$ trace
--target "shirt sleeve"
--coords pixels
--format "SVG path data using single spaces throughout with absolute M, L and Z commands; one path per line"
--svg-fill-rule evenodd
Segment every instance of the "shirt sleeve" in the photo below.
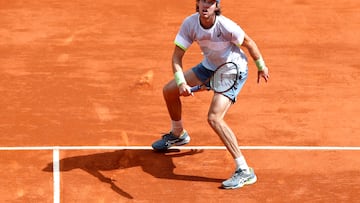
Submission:
M 231 42 L 238 46 L 241 46 L 244 41 L 245 37 L 245 31 L 237 24 L 229 19 L 228 18 L 227 27 L 230 31 L 232 33 L 232 37 Z
M 242 30 L 240 26 L 236 25 L 234 28 L 232 37 L 232 41 L 235 45 L 240 46 L 241 46 L 244 41 L 245 37 L 245 33 L 244 30 Z
M 185 51 L 186 50 L 190 47 L 193 42 L 193 40 L 191 37 L 191 23 L 189 18 L 186 18 L 183 22 L 178 33 L 177 34 L 174 43 Z

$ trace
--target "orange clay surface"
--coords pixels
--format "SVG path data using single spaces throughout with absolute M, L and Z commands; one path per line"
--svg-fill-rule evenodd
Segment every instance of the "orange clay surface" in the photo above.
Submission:
M 170 128 L 170 122 L 162 95 L 162 86 L 173 77 L 170 64 L 174 38 L 183 19 L 195 11 L 195 0 L 168 1 L 162 0 L 143 0 L 139 1 L 41 0 L 36 1 L 15 0 L 0 2 L 0 147 L 47 146 L 148 146 Z M 318 0 L 248 1 L 222 0 L 223 14 L 237 22 L 258 44 L 271 72 L 270 83 L 256 85 L 256 68 L 250 59 L 249 66 L 249 78 L 235 105 L 231 108 L 226 120 L 236 134 L 241 146 L 360 146 L 360 58 L 360 0 Z M 360 200 L 360 151 L 354 150 L 242 150 L 248 162 L 255 170 L 259 180 L 256 184 L 235 190 L 219 190 L 220 183 L 232 174 L 235 164 L 226 150 L 182 151 L 164 154 L 155 153 L 150 150 L 60 150 L 60 202 L 296 202 L 355 202 Z M 0 202 L 53 202 L 52 150 L 0 150 Z M 192 138 L 190 146 L 223 146 L 207 124 L 206 117 L 212 92 L 202 92 L 183 99 L 183 121 Z M 195 43 L 184 57 L 184 68 L 189 69 L 203 58 L 199 49 Z

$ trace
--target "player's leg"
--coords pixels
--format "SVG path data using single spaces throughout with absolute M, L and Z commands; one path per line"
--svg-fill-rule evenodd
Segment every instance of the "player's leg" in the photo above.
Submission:
M 250 184 L 255 183 L 257 179 L 253 169 L 249 168 L 245 159 L 239 148 L 238 144 L 237 139 L 233 132 L 229 127 L 224 120 L 225 115 L 231 106 L 236 100 L 236 99 L 247 79 L 247 71 L 242 73 L 241 71 L 239 79 L 235 87 L 228 91 L 222 94 L 215 94 L 212 101 L 209 111 L 208 118 L 209 123 L 221 139 L 234 159 L 236 167 L 235 172 L 232 177 L 222 183 L 222 187 L 228 189 L 237 188 L 241 187 L 246 184 Z
M 208 117 L 208 121 L 210 125 L 220 138 L 234 159 L 236 164 L 236 168 L 235 172 L 232 177 L 222 183 L 222 187 L 226 189 L 232 189 L 241 187 L 246 184 L 252 184 L 256 182 L 257 178 L 252 168 L 249 168 L 246 162 L 244 157 L 239 148 L 237 138 L 233 132 L 224 120 L 224 116 L 232 105 L 232 101 L 227 97 L 221 94 L 215 93 L 209 110 Z
M 245 72 L 241 72 L 238 80 L 235 86 L 231 89 L 223 93 L 214 93 L 214 95 L 209 109 L 208 116 L 208 121 L 210 125 L 213 129 L 218 135 L 225 145 L 234 159 L 236 160 L 237 168 L 239 168 L 241 164 L 238 160 L 243 156 L 239 148 L 236 136 L 224 120 L 224 116 L 235 102 L 237 97 L 244 85 L 247 79 L 247 71 Z M 245 168 L 245 170 L 247 165 L 243 164 Z
M 224 120 L 224 117 L 227 112 L 231 106 L 232 105 L 232 101 L 227 97 L 221 94 L 217 93 L 215 93 L 210 106 L 208 114 L 208 122 L 212 128 L 220 138 L 234 159 L 238 157 L 243 156 L 242 155 L 238 146 L 238 142 L 236 136 Z
M 190 137 L 185 129 L 184 129 L 181 118 L 182 110 L 182 106 L 180 98 L 179 90 L 175 80 L 172 80 L 166 84 L 163 89 L 163 94 L 171 120 L 171 128 L 170 132 L 162 136 L 161 140 L 158 140 L 152 144 L 153 149 L 159 151 L 165 151 L 172 146 L 177 146 L 186 144 L 190 142 Z M 196 75 L 192 68 L 184 73 L 184 75 L 188 85 L 192 86 L 201 84 L 201 82 Z

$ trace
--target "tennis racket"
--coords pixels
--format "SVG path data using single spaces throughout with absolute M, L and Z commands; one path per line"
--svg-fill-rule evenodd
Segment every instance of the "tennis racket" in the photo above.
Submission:
M 222 64 L 215 70 L 213 74 L 210 78 L 210 88 L 214 90 L 215 92 L 220 93 L 226 92 L 236 85 L 238 79 L 240 75 L 240 73 L 238 67 L 234 62 L 227 62 L 223 64 Z M 195 86 L 191 87 L 191 92 L 195 92 L 201 89 L 205 84 Z

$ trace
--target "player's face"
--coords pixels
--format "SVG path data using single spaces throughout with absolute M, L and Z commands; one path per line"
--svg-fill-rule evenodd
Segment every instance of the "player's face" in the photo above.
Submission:
M 207 18 L 211 18 L 209 17 L 215 16 L 215 12 L 217 7 L 216 6 L 216 0 L 199 0 L 199 12 L 201 16 L 202 17 Z

